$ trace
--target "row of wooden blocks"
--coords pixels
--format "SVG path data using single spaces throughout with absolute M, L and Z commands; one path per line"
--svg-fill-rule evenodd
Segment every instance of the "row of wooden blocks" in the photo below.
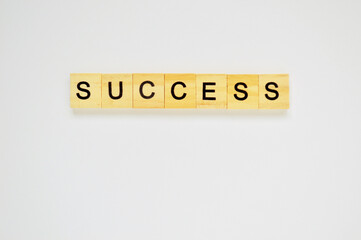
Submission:
M 70 100 L 72 108 L 202 108 L 255 109 L 289 109 L 289 75 L 287 74 L 215 74 L 160 74 L 156 73 L 116 74 L 78 73 L 70 74 L 71 85 L 71 91 Z

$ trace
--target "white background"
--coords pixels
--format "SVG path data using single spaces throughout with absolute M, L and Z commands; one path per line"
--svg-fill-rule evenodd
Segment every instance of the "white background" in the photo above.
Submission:
M 79 239 L 273 239 L 277 240 L 302 239 L 361 239 L 361 58 L 361 1 L 285 1 L 218 1 L 194 0 L 172 1 L 103 1 L 28 1 L 0 0 L 0 131 L 0 239 L 58 240 Z M 70 72 L 130 73 L 141 72 L 189 73 L 290 73 L 290 111 L 172 110 L 71 110 L 69 100 Z

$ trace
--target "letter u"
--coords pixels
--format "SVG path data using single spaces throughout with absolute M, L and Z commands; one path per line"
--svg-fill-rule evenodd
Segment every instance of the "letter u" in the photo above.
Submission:
M 121 82 L 119 82 L 119 95 L 117 96 L 113 96 L 112 91 L 112 83 L 110 82 L 108 82 L 108 87 L 109 97 L 112 99 L 116 100 L 121 98 L 123 94 L 123 83 Z

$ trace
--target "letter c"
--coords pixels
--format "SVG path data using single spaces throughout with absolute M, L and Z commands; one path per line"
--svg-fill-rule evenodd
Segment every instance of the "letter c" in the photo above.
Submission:
M 143 90 L 143 86 L 146 84 L 148 84 L 152 86 L 153 87 L 154 87 L 154 83 L 150 81 L 145 81 L 141 83 L 139 89 L 140 95 L 145 99 L 152 99 L 150 98 L 154 97 L 155 93 L 153 92 L 148 96 L 144 95 Z
M 179 84 L 179 85 L 183 86 L 184 89 L 186 87 L 185 83 L 179 81 L 177 82 L 176 82 L 172 85 L 171 90 L 172 97 L 177 100 L 180 100 L 185 98 L 187 94 L 185 93 L 183 93 L 183 95 L 179 97 L 175 95 L 174 91 L 175 87 L 175 86 Z

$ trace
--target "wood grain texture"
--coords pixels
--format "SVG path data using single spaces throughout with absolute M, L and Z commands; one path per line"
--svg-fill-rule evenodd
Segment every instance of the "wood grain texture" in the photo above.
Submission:
M 132 108 L 133 99 L 132 97 L 133 91 L 132 78 L 132 74 L 102 74 L 102 108 Z M 111 86 L 109 89 L 109 84 Z
M 259 84 L 258 80 L 259 76 L 258 75 L 232 74 L 227 76 L 228 86 L 227 109 L 258 109 L 258 90 Z
M 196 108 L 196 93 L 195 74 L 165 74 L 165 108 Z M 175 98 L 172 94 L 172 89 L 175 96 Z
M 101 74 L 95 73 L 71 73 L 70 76 L 70 104 L 72 108 L 101 108 Z
M 133 75 L 133 108 L 164 108 L 164 74 L 156 73 L 138 73 Z
M 259 109 L 289 109 L 289 74 L 260 74 L 259 77 Z
M 125 74 L 74 73 L 73 73 L 70 76 L 70 104 L 72 108 L 175 108 L 209 108 L 220 109 L 224 108 L 233 109 L 289 109 L 289 74 L 263 74 L 259 75 L 251 74 L 191 74 L 193 73 L 181 74 L 145 73 Z
M 226 74 L 196 74 L 196 85 L 197 97 L 196 95 L 197 101 L 197 108 L 214 108 L 221 109 L 226 108 L 227 102 L 227 78 Z

